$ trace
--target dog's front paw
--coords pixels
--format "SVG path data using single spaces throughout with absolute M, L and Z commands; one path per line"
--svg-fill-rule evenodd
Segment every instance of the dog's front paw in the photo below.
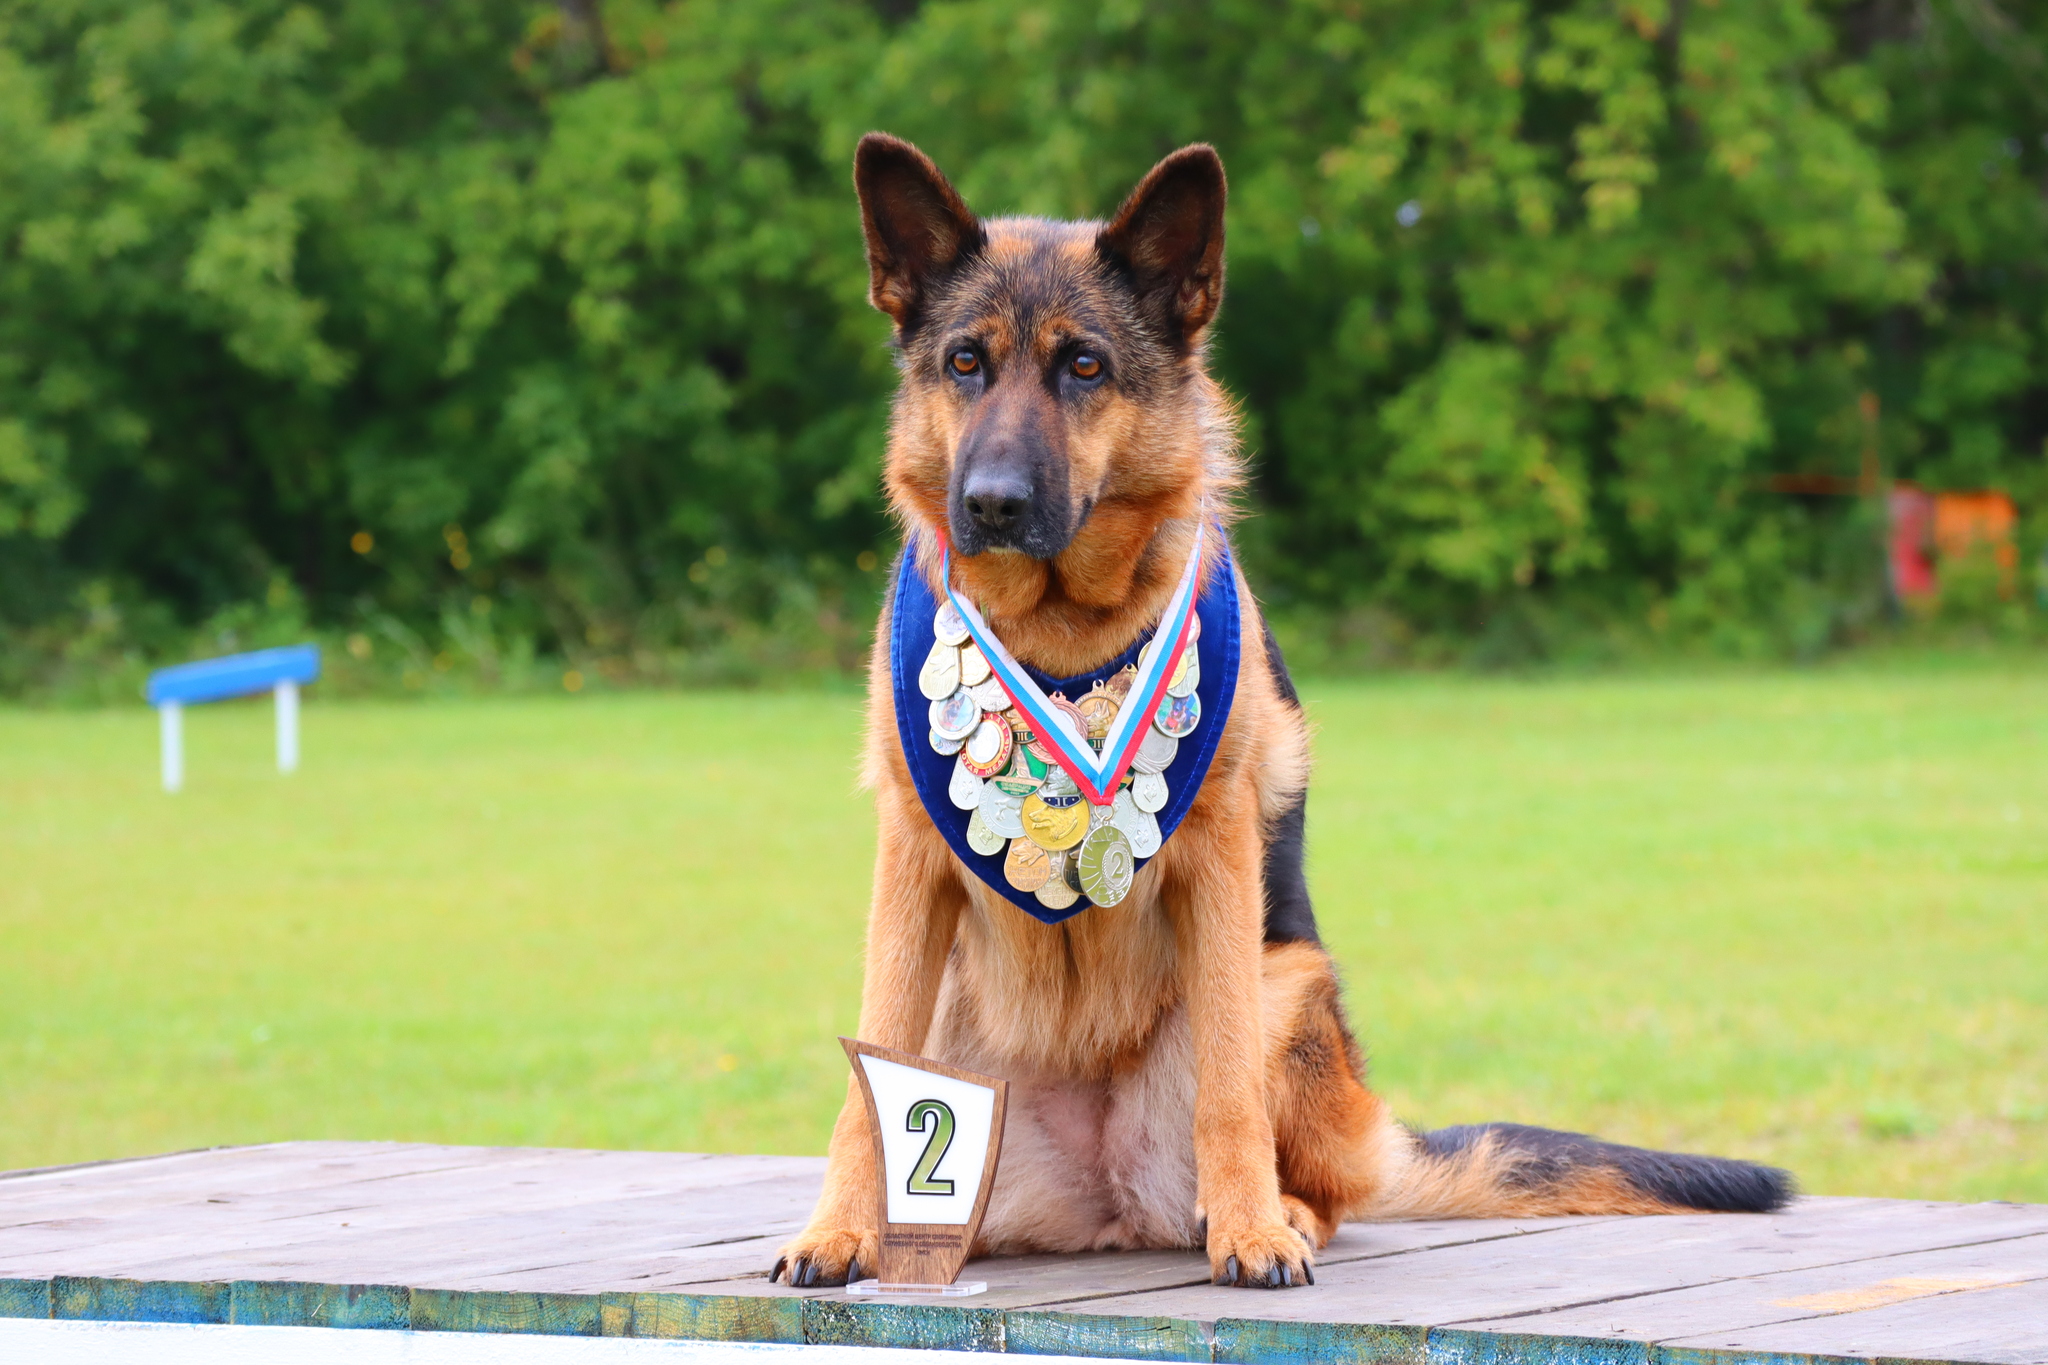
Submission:
M 862 1278 L 864 1266 L 868 1275 L 879 1262 L 879 1242 L 874 1230 L 808 1228 L 784 1247 L 769 1274 L 770 1283 L 780 1281 L 792 1287 L 803 1288 L 841 1285 Z
M 1308 1235 L 1285 1223 L 1249 1227 L 1235 1232 L 1210 1226 L 1208 1249 L 1214 1283 L 1241 1287 L 1282 1288 L 1314 1283 L 1313 1252 Z

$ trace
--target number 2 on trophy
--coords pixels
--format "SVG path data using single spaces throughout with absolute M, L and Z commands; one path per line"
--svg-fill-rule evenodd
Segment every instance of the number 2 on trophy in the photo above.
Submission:
M 946 1154 L 955 1132 L 956 1122 L 952 1110 L 941 1101 L 926 1099 L 913 1104 L 908 1112 L 907 1130 L 913 1132 L 932 1132 L 907 1182 L 907 1193 L 952 1196 L 955 1187 L 952 1179 L 933 1179 L 933 1172 Z

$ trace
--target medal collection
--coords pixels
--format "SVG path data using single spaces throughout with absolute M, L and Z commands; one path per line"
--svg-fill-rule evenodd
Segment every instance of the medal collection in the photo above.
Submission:
M 1113 799 L 1092 805 L 1054 754 L 1055 741 L 1035 733 L 1031 722 L 1012 702 L 958 608 L 941 600 L 933 621 L 934 642 L 916 680 L 929 704 L 929 742 L 934 752 L 955 758 L 947 793 L 952 805 L 967 814 L 966 841 L 977 854 L 1003 856 L 1003 874 L 1010 886 L 1058 912 L 1091 904 L 1113 908 L 1128 895 L 1139 862 L 1158 852 L 1163 839 L 1157 817 L 1171 795 L 1163 772 L 1173 763 L 1180 741 L 1194 733 L 1201 721 L 1200 668 L 1194 642 L 1200 635 L 1200 617 L 1191 610 L 1184 644 L 1125 770 L 1115 781 Z M 1099 756 L 1153 651 L 1172 647 L 1163 632 L 1146 645 L 1136 664 L 1101 682 L 1076 701 L 1054 692 L 1050 710 L 1072 746 L 1084 741 Z

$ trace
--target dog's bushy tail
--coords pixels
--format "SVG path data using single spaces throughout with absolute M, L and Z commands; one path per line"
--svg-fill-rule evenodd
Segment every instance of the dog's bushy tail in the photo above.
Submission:
M 1608 1142 L 1585 1135 L 1506 1123 L 1459 1126 L 1410 1135 L 1413 1146 L 1398 1175 L 1373 1203 L 1369 1218 L 1384 1219 L 1447 1217 L 1522 1217 L 1579 1214 L 1636 1214 L 1698 1212 L 1769 1212 L 1785 1206 L 1795 1192 L 1791 1176 L 1784 1171 L 1741 1160 L 1660 1152 Z

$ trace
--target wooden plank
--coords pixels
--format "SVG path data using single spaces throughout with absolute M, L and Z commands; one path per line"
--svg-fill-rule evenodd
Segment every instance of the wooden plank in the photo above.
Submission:
M 18 1210 L 32 1207 L 35 1219 L 142 1211 L 183 1199 L 201 1200 L 227 1193 L 285 1193 L 377 1179 L 393 1174 L 421 1174 L 486 1166 L 532 1165 L 558 1156 L 539 1149 L 446 1147 L 428 1144 L 309 1142 L 197 1151 L 138 1161 L 56 1169 L 0 1178 L 0 1228 L 14 1223 Z
M 747 1239 L 790 1236 L 803 1224 L 815 1194 L 806 1181 L 764 1180 L 720 1190 L 679 1192 L 659 1188 L 601 1202 L 504 1213 L 486 1198 L 461 1206 L 442 1201 L 411 1211 L 402 1197 L 390 1208 L 321 1210 L 289 1217 L 267 1207 L 251 1212 L 230 1207 L 166 1212 L 93 1228 L 89 1235 L 19 1228 L 0 1235 L 0 1274 L 29 1278 L 69 1272 L 148 1277 L 303 1279 L 388 1279 L 402 1265 L 432 1264 L 477 1279 L 487 1275 L 634 1252 L 658 1259 L 695 1246 L 721 1244 L 731 1247 L 724 1260 L 764 1272 L 772 1259 L 772 1242 Z M 724 1268 L 705 1271 L 704 1279 L 735 1272 Z M 560 1254 L 564 1244 L 577 1248 L 574 1256 Z
M 1536 1314 L 1466 1323 L 1482 1329 L 1657 1339 L 1672 1339 L 1863 1310 L 1964 1289 L 2048 1279 L 2048 1233 L 1927 1252 L 1846 1259 L 1831 1265 L 1723 1280 L 1670 1292 L 1628 1297 Z
M 1880 1255 L 1991 1241 L 2048 1230 L 2048 1206 L 1935 1204 L 1870 1200 L 1808 1200 L 1778 1215 L 1686 1215 L 1620 1219 L 1544 1232 L 1537 1252 L 1518 1238 L 1434 1248 L 1319 1267 L 1316 1288 L 1272 1293 L 1250 1312 L 1242 1290 L 1201 1286 L 1070 1305 L 1070 1311 L 1216 1319 L 1235 1315 L 1277 1321 L 1353 1322 L 1436 1326 L 1477 1322 L 1629 1296 L 1664 1292 L 1713 1281 Z
M 1685 1338 L 1659 1347 L 1660 1365 L 1725 1365 L 1727 1352 L 1781 1356 L 1833 1355 L 1898 1359 L 1993 1362 L 1997 1365 L 2048 1365 L 2048 1280 L 1926 1297 L 1874 1309 Z
M 350 1329 L 404 1329 L 410 1325 L 410 1289 L 400 1285 L 346 1285 L 294 1282 L 239 1281 L 231 1285 L 230 1321 L 239 1325 L 299 1326 Z
M 549 1335 L 596 1336 L 602 1334 L 601 1297 L 517 1292 L 478 1292 L 416 1288 L 411 1291 L 410 1328 L 416 1331 L 504 1332 Z
M 601 1318 L 603 1335 L 621 1337 L 682 1338 L 733 1342 L 802 1344 L 804 1340 L 803 1299 L 794 1295 L 740 1296 L 731 1294 L 613 1293 L 602 1295 Z

